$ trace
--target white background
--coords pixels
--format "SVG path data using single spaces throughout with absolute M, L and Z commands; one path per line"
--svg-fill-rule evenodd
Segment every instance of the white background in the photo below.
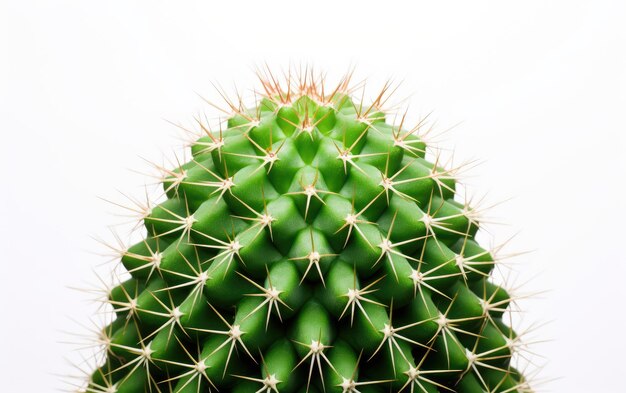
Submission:
M 539 379 L 550 380 L 537 390 L 560 392 L 623 392 L 626 317 L 624 302 L 626 284 L 624 186 L 626 175 L 626 7 L 624 1 L 434 1 L 386 2 L 206 1 L 1 1 L 0 14 L 0 390 L 10 392 L 45 392 L 63 386 L 57 377 L 74 371 L 63 359 L 74 359 L 64 331 L 81 330 L 70 318 L 85 322 L 95 312 L 89 295 L 66 288 L 94 282 L 93 268 L 104 260 L 95 254 L 104 250 L 91 236 L 108 238 L 107 225 L 120 221 L 98 196 L 123 201 L 116 189 L 139 197 L 148 178 L 129 170 L 150 171 L 142 157 L 159 162 L 178 148 L 177 130 L 165 120 L 188 124 L 197 112 L 218 115 L 196 95 L 216 99 L 211 81 L 244 89 L 254 87 L 253 67 L 267 62 L 274 70 L 310 63 L 336 76 L 355 64 L 358 78 L 369 78 L 373 93 L 389 77 L 403 81 L 397 97 L 410 96 L 410 113 L 416 118 L 431 111 L 440 131 L 462 122 L 446 134 L 442 146 L 455 149 L 456 159 L 480 159 L 482 164 L 471 171 L 470 190 L 493 201 L 512 199 L 494 209 L 493 215 L 510 225 L 493 227 L 494 238 L 501 241 L 518 232 L 507 248 L 510 252 L 535 250 L 512 260 L 524 293 L 548 290 L 533 300 L 521 302 L 525 323 L 549 322 L 533 335 L 551 341 L 532 348 L 543 355 Z

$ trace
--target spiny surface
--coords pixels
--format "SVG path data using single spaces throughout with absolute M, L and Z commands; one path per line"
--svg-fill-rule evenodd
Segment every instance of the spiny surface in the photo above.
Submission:
M 164 171 L 163 186 L 168 200 L 144 212 L 146 239 L 123 251 L 121 261 L 131 278 L 110 290 L 108 300 L 118 317 L 102 331 L 101 340 L 106 354 L 104 363 L 91 376 L 87 392 L 362 392 L 530 392 L 523 376 L 510 364 L 519 339 L 502 317 L 511 299 L 506 291 L 489 281 L 495 258 L 474 240 L 479 226 L 477 211 L 455 200 L 455 171 L 425 159 L 426 144 L 415 131 L 388 124 L 382 110 L 388 85 L 370 106 L 355 102 L 350 98 L 347 78 L 333 90 L 325 92 L 319 80 L 283 88 L 272 79 L 263 80 L 264 94 L 253 109 L 230 103 L 227 127 L 219 132 L 208 132 L 192 144 L 192 161 Z

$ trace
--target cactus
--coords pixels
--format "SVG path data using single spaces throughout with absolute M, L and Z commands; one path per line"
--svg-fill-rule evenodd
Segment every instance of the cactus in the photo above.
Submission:
M 457 168 L 445 168 L 437 158 L 426 159 L 427 144 L 418 126 L 411 129 L 388 123 L 383 107 L 392 89 L 388 83 L 369 105 L 353 100 L 349 74 L 334 88 L 324 87 L 324 79 L 308 77 L 280 82 L 273 76 L 261 78 L 263 93 L 252 107 L 227 100 L 229 117 L 219 131 L 210 131 L 205 123 L 197 122 L 204 133 L 191 144 L 192 159 L 173 168 L 161 168 L 164 197 L 161 203 L 140 209 L 145 237 L 135 245 L 118 250 L 128 278 L 108 289 L 106 303 L 113 307 L 115 318 L 99 333 L 104 352 L 99 366 L 90 375 L 85 392 L 345 392 L 531 392 L 527 379 L 512 364 L 511 358 L 521 342 L 503 316 L 512 297 L 490 279 L 497 257 L 476 241 L 482 209 L 457 200 Z

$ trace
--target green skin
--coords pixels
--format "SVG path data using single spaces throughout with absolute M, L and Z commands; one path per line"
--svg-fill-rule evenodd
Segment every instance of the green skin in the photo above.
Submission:
M 192 147 L 193 159 L 170 173 L 163 182 L 168 200 L 153 208 L 144 220 L 149 237 L 125 251 L 122 262 L 133 278 L 112 289 L 109 300 L 118 318 L 102 332 L 109 341 L 106 363 L 92 374 L 89 392 L 323 392 L 495 392 L 530 391 L 522 376 L 509 365 L 516 335 L 501 319 L 510 299 L 504 290 L 487 281 L 495 263 L 490 254 L 473 240 L 479 225 L 466 207 L 454 201 L 455 182 L 449 172 L 424 159 L 425 144 L 412 133 L 387 124 L 383 112 L 354 104 L 348 96 L 337 93 L 322 103 L 304 95 L 287 105 L 279 105 L 279 97 L 264 98 L 255 109 L 231 116 L 223 133 L 203 136 Z

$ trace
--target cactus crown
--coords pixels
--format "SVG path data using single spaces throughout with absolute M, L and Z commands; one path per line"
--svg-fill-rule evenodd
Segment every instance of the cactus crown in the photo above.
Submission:
M 161 171 L 166 200 L 141 212 L 145 235 L 141 242 L 118 251 L 129 278 L 108 290 L 107 302 L 117 317 L 101 331 L 102 361 L 89 379 L 86 392 L 346 392 L 530 392 L 525 378 L 511 364 L 511 357 L 519 345 L 519 338 L 502 317 L 511 300 L 508 293 L 489 279 L 497 259 L 474 239 L 480 224 L 480 209 L 455 200 L 457 168 L 444 169 L 437 159 L 426 160 L 426 144 L 421 135 L 422 123 L 412 129 L 387 123 L 383 109 L 391 89 L 388 83 L 370 105 L 353 101 L 349 74 L 334 89 L 326 89 L 323 77 L 306 76 L 281 82 L 271 74 L 261 78 L 263 92 L 253 108 L 228 100 L 228 122 L 218 131 L 210 131 L 204 123 L 198 122 L 204 134 L 191 144 L 193 160 Z

